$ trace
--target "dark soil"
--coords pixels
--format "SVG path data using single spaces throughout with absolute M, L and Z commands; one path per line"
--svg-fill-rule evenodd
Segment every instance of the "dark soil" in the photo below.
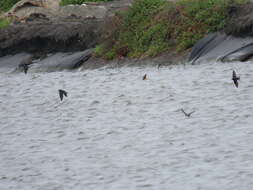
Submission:
M 248 3 L 243 5 L 237 6 L 231 6 L 229 11 L 230 19 L 229 23 L 225 29 L 225 31 L 228 35 L 241 36 L 252 36 L 253 34 L 253 27 L 252 29 L 253 23 L 253 3 Z

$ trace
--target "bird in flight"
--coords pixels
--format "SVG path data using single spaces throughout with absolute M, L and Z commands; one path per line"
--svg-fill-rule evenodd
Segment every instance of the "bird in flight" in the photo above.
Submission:
M 60 89 L 58 90 L 59 92 L 60 100 L 62 101 L 64 96 L 67 97 L 67 92 L 64 90 Z
M 235 71 L 233 69 L 232 79 L 236 87 L 238 88 L 238 84 L 239 86 L 238 81 L 239 79 L 240 81 L 240 77 L 237 76 Z
M 145 80 L 147 79 L 147 74 L 145 74 L 142 79 Z
M 162 65 L 163 64 L 158 64 L 157 69 L 158 67 L 158 71 L 159 69 Z
M 22 61 L 19 65 L 19 68 L 20 66 L 23 70 L 26 75 L 29 68 L 29 65 L 33 64 L 32 63 L 32 57 L 31 56 L 27 58 Z
M 27 74 L 27 72 L 29 68 L 27 64 L 21 64 L 20 67 L 22 67 L 25 74 Z
M 186 117 L 190 117 L 192 113 L 196 112 L 195 111 L 189 112 L 191 113 L 187 113 L 183 110 L 185 109 L 181 109 L 181 110 L 184 114 Z

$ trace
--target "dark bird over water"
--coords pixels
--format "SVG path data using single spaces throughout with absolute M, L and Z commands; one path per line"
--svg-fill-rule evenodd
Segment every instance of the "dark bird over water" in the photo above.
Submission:
M 27 64 L 22 64 L 18 66 L 22 67 L 23 70 L 26 75 L 29 68 Z
M 162 65 L 163 64 L 158 64 L 157 68 L 159 69 Z
M 60 89 L 58 90 L 59 92 L 60 100 L 62 101 L 63 100 L 63 96 L 67 97 L 67 92 L 64 90 Z
M 29 65 L 33 64 L 32 63 L 32 57 L 29 57 L 27 58 L 22 61 L 21 62 L 19 65 L 19 67 L 23 69 L 23 70 L 26 75 L 29 68 Z
M 238 84 L 239 86 L 238 81 L 239 79 L 240 81 L 240 77 L 237 76 L 235 71 L 233 69 L 232 79 L 236 87 L 238 88 Z
M 145 74 L 142 79 L 145 80 L 147 79 L 147 74 Z
M 187 113 L 183 110 L 185 109 L 181 109 L 181 110 L 184 114 L 186 117 L 190 117 L 192 113 L 196 112 L 195 111 L 189 112 L 191 113 Z

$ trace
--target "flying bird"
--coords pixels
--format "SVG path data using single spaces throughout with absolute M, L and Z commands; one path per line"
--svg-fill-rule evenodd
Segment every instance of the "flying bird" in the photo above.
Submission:
M 238 84 L 239 86 L 238 81 L 239 79 L 240 81 L 240 77 L 237 76 L 235 71 L 233 69 L 232 79 L 236 87 L 238 88 Z
M 22 64 L 18 66 L 22 67 L 23 70 L 26 75 L 29 68 L 27 64 Z
M 158 71 L 159 69 L 162 65 L 163 64 L 158 64 L 157 69 L 158 67 Z
M 33 64 L 32 63 L 32 57 L 31 56 L 21 61 L 21 64 L 20 62 L 19 67 L 23 69 L 23 70 L 26 75 L 29 68 L 29 65 Z
M 142 79 L 145 80 L 147 79 L 147 74 L 145 74 Z
M 58 90 L 59 92 L 60 100 L 62 101 L 64 96 L 67 97 L 67 92 L 64 90 L 60 89 Z
M 191 113 L 187 113 L 183 110 L 185 109 L 181 109 L 181 110 L 184 114 L 186 117 L 190 117 L 192 113 L 196 112 L 195 111 L 189 112 Z

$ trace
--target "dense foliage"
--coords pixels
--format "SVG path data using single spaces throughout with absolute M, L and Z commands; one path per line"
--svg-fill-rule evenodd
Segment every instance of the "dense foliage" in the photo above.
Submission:
M 0 29 L 5 28 L 11 24 L 9 23 L 11 23 L 9 19 L 0 19 Z
M 0 13 L 2 11 L 6 11 L 10 9 L 13 5 L 17 3 L 19 0 L 0 0 Z
M 79 4 L 79 5 L 84 3 L 87 2 L 102 2 L 113 1 L 111 0 L 62 0 L 60 4 L 63 6 L 65 5 L 72 4 Z
M 97 55 L 102 56 L 107 59 L 111 59 L 120 56 L 138 57 L 145 56 L 154 56 L 162 52 L 174 49 L 181 51 L 193 46 L 196 42 L 206 34 L 210 32 L 221 30 L 224 28 L 228 18 L 228 10 L 231 5 L 240 3 L 244 3 L 248 0 L 179 0 L 176 2 L 169 2 L 165 0 L 135 0 L 132 6 L 129 10 L 116 14 L 117 28 L 111 27 L 114 32 L 107 32 L 111 35 L 108 35 L 104 43 L 98 46 L 95 51 Z

